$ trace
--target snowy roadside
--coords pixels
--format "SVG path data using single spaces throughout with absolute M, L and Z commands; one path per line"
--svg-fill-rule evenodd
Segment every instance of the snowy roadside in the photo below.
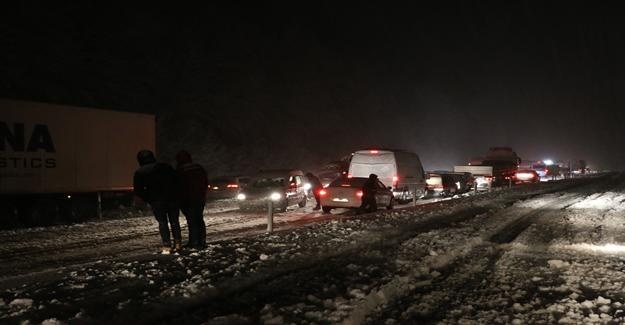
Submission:
M 406 251 L 422 257 L 411 262 L 419 265 L 419 272 L 407 278 L 410 283 L 421 276 L 435 278 L 442 273 L 436 268 L 444 268 L 444 259 L 456 260 L 453 254 L 462 255 L 462 251 L 455 253 L 445 252 L 450 248 L 465 247 L 469 249 L 478 244 L 477 235 L 502 224 L 491 216 L 516 201 L 567 186 L 560 183 L 545 186 L 529 187 L 394 211 L 378 213 L 360 218 L 346 217 L 341 221 L 331 221 L 285 232 L 230 240 L 210 245 L 208 249 L 181 256 L 164 257 L 156 256 L 149 260 L 97 264 L 73 272 L 52 283 L 38 283 L 8 290 L 3 295 L 4 306 L 0 307 L 4 319 L 41 321 L 51 318 L 80 322 L 85 321 L 109 320 L 147 322 L 165 317 L 198 317 L 205 320 L 222 317 L 231 317 L 267 321 L 310 321 L 319 318 L 334 322 L 354 317 L 363 299 L 397 279 L 406 277 L 397 254 L 394 248 L 398 245 L 409 247 Z M 240 313 L 228 313 L 231 307 L 221 306 L 215 300 L 233 297 L 247 291 L 258 293 L 264 283 L 283 280 L 288 285 L 304 280 L 300 273 L 315 270 L 312 275 L 319 276 L 325 263 L 329 266 L 345 267 L 338 270 L 335 286 L 314 281 L 307 287 L 308 293 L 300 297 L 273 299 L 275 303 L 267 306 L 251 306 Z M 200 307 L 212 304 L 219 306 L 206 315 Z M 486 227 L 481 220 L 490 220 L 494 227 Z M 472 231 L 463 234 L 463 221 Z M 529 208 L 518 202 L 514 207 L 523 210 Z M 180 315 L 180 310 L 190 310 L 189 315 Z M 353 283 L 356 278 L 368 283 L 363 284 Z M 419 240 L 420 235 L 430 241 L 424 243 Z M 446 240 L 437 244 L 435 239 L 440 237 Z M 318 293 L 309 287 L 317 284 Z M 289 274 L 294 274 L 294 279 L 288 279 Z M 272 297 L 262 297 L 268 302 Z M 117 316 L 110 314 L 113 309 Z M 464 245 L 473 241 L 474 245 Z

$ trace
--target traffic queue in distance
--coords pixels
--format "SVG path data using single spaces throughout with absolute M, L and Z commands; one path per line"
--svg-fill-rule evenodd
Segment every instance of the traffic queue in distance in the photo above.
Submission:
M 397 204 L 403 204 L 420 198 L 446 197 L 474 191 L 487 191 L 494 187 L 536 183 L 554 174 L 555 167 L 546 167 L 541 164 L 523 164 L 521 159 L 510 147 L 491 147 L 484 157 L 472 158 L 467 165 L 455 166 L 452 171 L 440 170 L 425 172 L 418 154 L 409 151 L 377 148 L 359 150 L 340 160 L 331 162 L 319 169 L 316 176 L 298 169 L 262 170 L 252 177 L 237 176 L 213 186 L 213 195 L 219 192 L 238 200 L 240 209 L 267 209 L 267 199 L 271 199 L 273 208 L 279 211 L 285 211 L 290 207 L 304 207 L 309 199 L 315 198 L 317 204 L 315 210 L 321 208 L 326 214 L 337 208 L 358 209 L 363 203 L 364 187 L 371 175 L 375 175 L 376 180 L 372 181 L 376 206 L 391 209 Z M 549 166 L 555 166 L 552 162 Z

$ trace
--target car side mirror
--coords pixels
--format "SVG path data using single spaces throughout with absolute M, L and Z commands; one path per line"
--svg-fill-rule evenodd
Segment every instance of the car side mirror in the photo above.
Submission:
M 388 186 L 387 189 L 392 190 L 392 187 L 390 186 Z

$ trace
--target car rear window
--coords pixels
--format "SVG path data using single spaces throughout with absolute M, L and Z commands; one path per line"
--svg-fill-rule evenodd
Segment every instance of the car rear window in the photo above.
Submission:
M 234 179 L 232 178 L 225 178 L 221 177 L 223 178 L 215 178 L 210 180 L 209 183 L 229 183 L 234 182 Z
M 329 185 L 332 187 L 362 187 L 367 180 L 367 178 L 340 178 L 335 180 Z
M 261 188 L 274 187 L 283 186 L 286 182 L 285 178 L 281 177 L 276 177 L 274 178 L 258 178 L 254 180 L 252 186 L 257 188 Z

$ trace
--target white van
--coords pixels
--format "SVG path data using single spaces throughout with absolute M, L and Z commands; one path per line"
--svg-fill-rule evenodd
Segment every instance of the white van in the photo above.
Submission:
M 368 149 L 366 150 L 360 150 L 353 153 L 348 172 L 348 177 L 369 177 L 370 174 L 376 174 L 381 182 L 392 189 L 395 199 L 402 203 L 413 199 L 413 197 L 419 198 L 425 195 L 425 176 L 423 168 L 418 155 L 414 153 L 400 150 L 380 149 Z

